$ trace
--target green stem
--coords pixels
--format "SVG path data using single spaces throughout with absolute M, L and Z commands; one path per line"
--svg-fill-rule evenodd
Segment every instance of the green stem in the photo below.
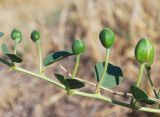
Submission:
M 147 78 L 148 78 L 151 85 L 151 87 L 153 91 L 156 98 L 159 99 L 158 95 L 156 91 L 153 83 L 150 76 L 150 67 L 146 67 L 147 74 Z M 157 106 L 160 108 L 160 105 Z
M 106 102 L 109 103 L 122 106 L 125 107 L 133 109 L 131 108 L 133 108 L 130 104 L 126 103 L 111 99 L 111 98 L 103 96 L 103 95 L 92 94 L 78 91 L 76 90 L 75 89 L 72 93 L 72 95 L 76 95 L 90 98 L 101 100 Z M 160 109 L 155 109 L 144 107 L 138 107 L 134 106 L 134 109 L 137 110 L 147 112 L 156 113 L 160 113 Z
M 40 42 L 39 40 L 37 43 L 38 52 L 39 56 L 39 73 L 42 74 L 43 70 L 42 69 L 43 65 L 42 67 L 42 52 Z
M 29 71 L 19 67 L 14 66 L 13 68 L 12 66 L 12 69 L 17 71 L 25 73 L 31 76 L 33 76 L 47 81 L 53 84 L 54 84 L 60 88 L 65 89 L 65 86 L 47 77 L 41 74 L 37 74 L 33 72 Z
M 150 76 L 150 68 L 148 67 L 146 67 L 147 74 L 147 78 L 148 78 L 151 85 L 151 87 L 154 93 L 156 98 L 159 99 L 158 96 L 157 92 L 156 91 L 153 83 Z
M 115 100 L 111 99 L 113 98 L 106 97 L 102 95 L 93 94 L 89 93 L 82 92 L 77 90 L 72 90 L 72 95 L 77 95 L 90 98 L 101 100 L 106 102 L 109 103 L 118 105 L 129 108 L 133 108 L 130 104 Z M 29 75 L 36 77 L 40 79 L 42 79 L 51 83 L 59 87 L 60 88 L 64 89 L 66 90 L 65 86 L 45 76 L 40 74 L 37 74 L 33 72 L 29 71 L 19 67 L 12 67 L 13 70 L 28 74 Z M 135 111 L 136 110 L 148 112 L 155 113 L 160 113 L 160 110 L 159 109 L 155 109 L 144 107 L 138 107 L 134 106 Z
M 98 84 L 96 88 L 96 92 L 94 93 L 99 94 L 100 92 L 100 87 L 105 76 L 107 69 L 109 61 L 110 49 L 107 49 L 106 51 L 105 64 L 102 74 L 102 75 Z
M 14 54 L 17 54 L 17 42 L 15 42 L 14 49 Z
M 143 63 L 142 65 L 141 63 L 140 69 L 136 83 L 136 86 L 139 87 L 140 87 L 140 86 L 142 79 L 145 65 L 145 63 Z
M 80 55 L 79 53 L 76 57 L 76 61 L 75 66 L 73 71 L 72 78 L 75 78 L 75 76 L 77 72 L 80 60 Z
M 136 83 L 136 86 L 139 87 L 140 87 L 141 81 L 143 76 L 144 66 L 145 68 L 145 63 L 141 64 L 138 76 Z M 133 106 L 134 106 L 135 98 L 134 100 L 133 96 L 130 102 L 130 105 Z

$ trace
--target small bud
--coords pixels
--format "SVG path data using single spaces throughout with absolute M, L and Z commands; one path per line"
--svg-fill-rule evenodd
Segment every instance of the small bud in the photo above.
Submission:
M 148 39 L 144 38 L 142 38 L 138 43 L 136 46 L 135 51 L 135 56 L 138 62 L 142 64 L 142 63 L 146 63 L 147 66 L 149 66 L 153 63 L 154 57 L 154 49 L 152 44 Z
M 40 40 L 40 33 L 39 32 L 35 30 L 35 32 L 34 30 L 31 34 L 31 38 L 33 42 L 36 42 Z
M 20 43 L 22 40 L 22 36 L 21 32 L 17 29 L 13 29 L 15 30 L 12 30 L 11 35 L 12 40 L 16 41 L 16 43 Z
M 84 41 L 80 40 L 81 39 L 77 39 L 73 41 L 72 45 L 72 49 L 73 53 L 77 55 L 78 54 L 83 53 L 85 50 L 85 45 Z
M 105 28 L 100 32 L 99 37 L 101 42 L 103 46 L 107 49 L 112 47 L 115 41 L 115 35 L 112 30 L 108 28 Z

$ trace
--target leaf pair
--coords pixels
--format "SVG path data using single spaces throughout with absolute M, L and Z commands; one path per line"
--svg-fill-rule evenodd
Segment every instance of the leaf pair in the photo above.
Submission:
M 85 86 L 85 83 L 80 81 L 76 79 L 66 79 L 63 75 L 59 74 L 55 74 L 55 76 L 59 82 L 63 84 L 66 88 L 67 89 L 77 89 L 81 88 Z
M 131 92 L 133 96 L 136 100 L 137 101 L 142 103 L 149 104 L 151 105 L 155 103 L 155 101 L 150 99 L 149 98 L 146 93 L 136 86 L 134 85 L 132 85 L 131 88 Z
M 113 65 L 109 63 L 108 62 L 108 67 L 103 81 L 102 82 L 102 86 L 108 88 L 114 88 L 118 86 L 123 80 L 123 74 L 121 68 L 117 66 Z M 94 74 L 95 72 L 95 77 L 97 81 L 98 82 L 99 82 L 104 68 L 104 64 L 106 63 L 102 62 L 99 62 L 95 65 Z
M 5 55 L 10 59 L 13 64 L 13 62 L 18 63 L 20 63 L 24 60 L 22 60 L 20 56 L 19 58 L 19 56 L 15 54 L 11 54 L 9 51 L 9 50 L 6 44 L 2 44 L 1 48 L 4 55 Z

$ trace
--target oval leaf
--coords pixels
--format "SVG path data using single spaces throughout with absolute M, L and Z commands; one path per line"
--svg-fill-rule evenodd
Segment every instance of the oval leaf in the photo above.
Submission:
M 59 74 L 55 74 L 55 76 L 59 82 L 63 84 L 64 86 L 65 84 L 66 89 L 77 89 L 81 88 L 85 86 L 84 82 L 82 82 L 76 79 L 68 79 L 70 78 L 66 79 L 63 75 Z
M 133 96 L 136 100 L 148 100 L 148 98 L 147 94 L 137 87 L 138 86 L 132 85 L 131 88 L 131 92 Z
M 102 82 L 102 86 L 108 88 L 113 88 L 119 85 L 123 80 L 123 74 L 121 68 L 117 66 L 113 65 L 109 63 L 108 66 L 105 76 L 104 80 Z M 99 82 L 100 79 L 104 68 L 104 62 L 98 62 L 95 66 L 95 67 L 94 71 L 96 80 Z
M 8 48 L 6 44 L 2 44 L 1 48 L 3 53 L 6 54 L 10 53 L 9 52 Z
M 5 34 L 2 32 L 0 32 L 0 38 Z
M 16 63 L 20 63 L 24 60 L 20 59 L 22 58 L 14 54 L 4 54 L 9 57 L 11 61 Z
M 55 74 L 55 76 L 59 82 L 66 86 L 69 84 L 67 83 L 64 76 L 60 74 Z
M 52 53 L 48 55 L 45 59 L 43 63 L 45 67 L 46 66 L 47 66 L 62 59 L 69 56 L 73 55 L 73 52 L 67 51 L 57 51 L 59 52 Z
M 81 88 L 85 86 L 85 83 L 80 81 L 76 79 L 66 79 L 66 80 L 68 83 L 68 85 L 70 89 L 77 89 Z

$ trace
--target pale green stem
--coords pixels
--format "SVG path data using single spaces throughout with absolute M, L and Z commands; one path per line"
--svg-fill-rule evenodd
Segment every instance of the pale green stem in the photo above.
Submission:
M 136 86 L 139 87 L 140 87 L 140 86 L 142 79 L 145 65 L 145 63 L 143 63 L 142 65 L 141 63 L 140 69 L 136 83 Z
M 60 88 L 65 89 L 65 86 L 47 77 L 41 74 L 37 74 L 33 72 L 29 71 L 19 67 L 13 66 L 12 69 L 18 71 L 22 72 L 35 77 L 45 80 L 53 84 L 54 84 Z
M 77 95 L 90 98 L 96 99 L 104 101 L 108 103 L 119 105 L 124 107 L 131 108 L 136 110 L 148 112 L 155 113 L 160 113 L 160 109 L 155 109 L 144 107 L 140 107 L 134 106 L 134 107 L 127 103 L 122 102 L 115 100 L 111 99 L 113 98 L 106 97 L 102 95 L 93 94 L 89 93 L 82 92 L 77 90 L 70 90 L 72 91 L 72 95 Z M 33 72 L 29 71 L 19 67 L 13 66 L 7 63 L 5 60 L 1 59 L 0 60 L 0 61 L 7 65 L 11 67 L 12 69 L 13 70 L 28 74 L 29 75 L 36 77 L 40 79 L 42 79 L 51 83 L 57 86 L 58 87 L 66 90 L 66 87 L 63 85 L 45 76 L 41 74 L 37 74 Z
M 14 49 L 14 54 L 17 54 L 17 42 L 15 42 Z
M 126 103 L 111 99 L 111 98 L 103 96 L 104 95 L 99 95 L 95 94 L 87 93 L 76 90 L 71 90 L 72 95 L 77 95 L 90 98 L 101 100 L 106 102 L 109 103 L 118 105 L 129 108 L 133 108 L 136 110 L 148 112 L 155 113 L 160 113 L 160 110 L 159 109 L 155 109 L 144 107 L 135 107 L 137 106 L 132 107 L 130 104 Z M 24 73 L 25 73 L 32 76 L 36 77 L 40 79 L 42 79 L 51 83 L 59 87 L 60 88 L 67 90 L 65 89 L 67 88 L 63 85 L 45 76 L 41 74 L 37 74 L 33 72 L 29 71 L 19 67 L 13 66 L 12 67 L 11 66 L 12 70 L 18 71 Z M 4 61 L 3 63 L 5 64 Z
M 100 92 L 100 87 L 102 83 L 106 73 L 109 61 L 110 49 L 107 49 L 106 51 L 105 64 L 102 74 L 101 79 L 100 77 L 99 82 L 96 88 L 96 92 L 94 93 L 99 94 Z
M 106 102 L 109 103 L 118 105 L 129 108 L 134 108 L 129 105 L 131 104 L 126 103 L 111 99 L 111 98 L 103 96 L 104 95 L 99 95 L 95 94 L 87 93 L 76 90 L 72 90 L 72 95 L 77 95 L 90 98 L 101 100 Z M 51 83 L 59 87 L 60 88 L 64 89 L 66 90 L 65 86 L 59 83 L 58 83 L 55 81 L 43 75 L 34 73 L 29 71 L 22 68 L 16 67 L 14 67 L 11 69 L 22 72 L 35 77 L 42 79 Z M 136 107 L 135 105 L 134 109 L 136 110 L 148 112 L 155 113 L 160 113 L 160 110 L 159 109 L 155 109 L 144 107 Z
M 43 65 L 42 64 L 42 52 L 40 42 L 39 40 L 36 44 L 37 44 L 38 51 L 39 57 L 39 73 L 42 74 L 43 70 L 42 69 Z
M 106 102 L 109 103 L 122 106 L 125 107 L 134 109 L 132 108 L 134 108 L 136 110 L 147 112 L 156 113 L 160 113 L 160 109 L 155 109 L 144 107 L 138 107 L 136 106 L 132 107 L 130 104 L 126 103 L 111 99 L 111 98 L 101 95 L 93 94 L 82 92 L 75 90 L 72 92 L 72 95 L 77 95 L 90 98 L 101 100 Z
M 78 68 L 80 60 L 80 55 L 79 53 L 76 57 L 76 61 L 75 66 L 73 70 L 72 78 L 74 79 L 76 75 Z
M 142 79 L 144 70 L 145 64 L 144 62 L 142 65 L 141 63 L 140 69 L 138 75 L 137 82 L 136 80 L 136 85 L 139 89 Z M 134 103 L 135 101 L 133 97 L 132 98 L 130 102 L 131 105 L 134 106 Z
M 153 91 L 156 98 L 159 99 L 158 95 L 155 88 L 151 78 L 150 75 L 150 67 L 146 67 L 147 74 L 147 78 L 148 78 L 151 85 L 151 87 Z M 160 108 L 160 104 L 158 107 Z

